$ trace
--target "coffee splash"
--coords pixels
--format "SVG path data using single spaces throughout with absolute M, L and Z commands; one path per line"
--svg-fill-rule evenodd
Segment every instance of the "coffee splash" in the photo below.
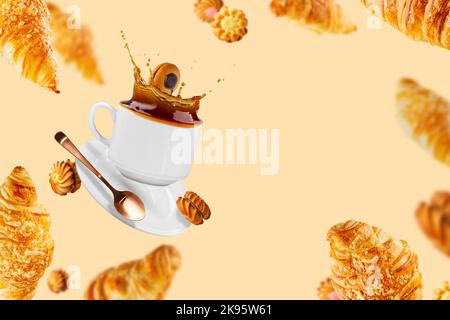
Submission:
M 121 105 L 132 110 L 142 115 L 150 117 L 174 125 L 190 127 L 203 123 L 196 114 L 200 107 L 200 100 L 206 96 L 195 96 L 191 98 L 181 98 L 181 90 L 186 84 L 182 83 L 178 96 L 174 96 L 163 92 L 156 87 L 151 81 L 146 82 L 142 76 L 141 70 L 138 66 L 130 50 L 128 43 L 124 45 L 127 50 L 134 68 L 134 86 L 132 99 L 121 102 Z M 146 66 L 151 70 L 149 61 Z M 153 78 L 151 74 L 150 79 Z

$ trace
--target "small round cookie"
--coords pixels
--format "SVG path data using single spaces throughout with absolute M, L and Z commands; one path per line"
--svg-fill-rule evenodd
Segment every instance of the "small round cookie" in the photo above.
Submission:
M 234 9 L 230 9 L 225 6 L 215 15 L 213 23 L 211 23 L 214 33 L 220 40 L 225 41 L 230 43 L 234 42 L 239 41 L 247 34 L 248 30 L 247 31 L 248 21 L 243 10 Z
M 180 72 L 179 68 L 175 65 L 170 63 L 163 63 L 156 68 L 153 72 L 150 80 L 151 84 L 158 88 L 160 91 L 171 95 L 176 90 L 179 85 L 180 81 Z

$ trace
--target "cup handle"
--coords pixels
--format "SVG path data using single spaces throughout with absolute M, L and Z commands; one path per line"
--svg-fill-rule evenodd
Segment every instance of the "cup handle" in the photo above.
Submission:
M 113 124 L 115 123 L 116 119 L 116 109 L 110 105 L 104 102 L 101 102 L 94 105 L 93 106 L 89 114 L 89 126 L 91 131 L 95 138 L 108 147 L 110 143 L 110 139 L 105 138 L 99 131 L 96 126 L 95 121 L 95 115 L 97 111 L 101 109 L 105 109 L 109 111 L 110 112 L 112 116 Z

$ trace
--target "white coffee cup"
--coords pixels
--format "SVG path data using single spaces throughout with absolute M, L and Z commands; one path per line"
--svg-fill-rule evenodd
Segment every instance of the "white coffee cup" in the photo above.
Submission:
M 140 114 L 121 105 L 118 109 L 104 102 L 93 105 L 89 115 L 89 125 L 93 136 L 108 147 L 108 158 L 118 169 L 123 175 L 133 180 L 152 185 L 165 186 L 186 178 L 190 173 L 195 152 L 202 130 L 201 123 L 190 127 L 177 126 L 177 124 Z M 95 113 L 102 108 L 108 110 L 112 115 L 114 126 L 111 139 L 107 139 L 100 133 L 95 124 Z

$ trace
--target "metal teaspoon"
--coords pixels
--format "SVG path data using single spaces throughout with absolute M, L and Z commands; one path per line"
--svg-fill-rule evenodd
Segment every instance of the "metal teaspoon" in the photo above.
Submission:
M 114 188 L 93 166 L 82 154 L 66 135 L 62 131 L 55 134 L 55 140 L 81 162 L 112 192 L 114 200 L 114 206 L 121 215 L 126 218 L 133 221 L 139 221 L 145 219 L 145 206 L 141 199 L 134 193 L 127 191 L 119 191 Z

